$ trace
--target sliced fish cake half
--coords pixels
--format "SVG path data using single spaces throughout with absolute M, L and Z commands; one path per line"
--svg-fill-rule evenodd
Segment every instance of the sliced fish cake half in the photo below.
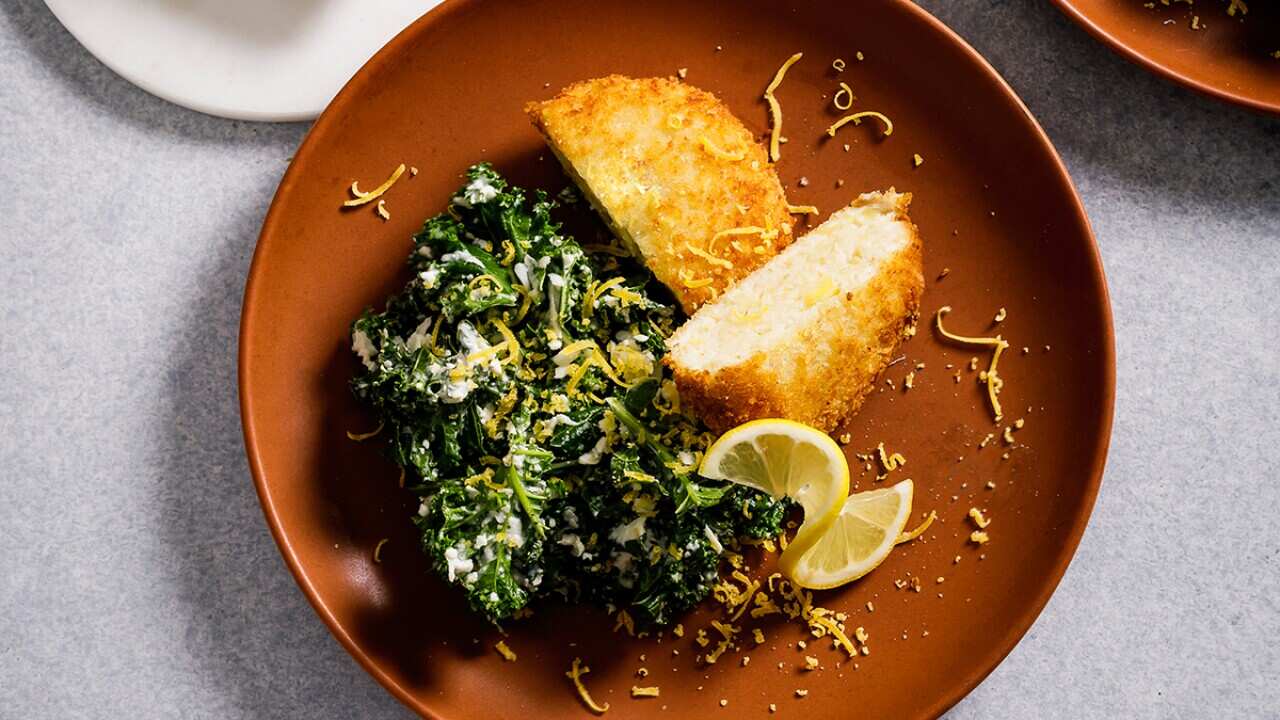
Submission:
M 690 313 L 758 268 L 791 242 L 793 222 L 781 184 L 757 138 L 712 94 L 667 77 L 636 79 L 615 75 L 572 84 L 550 101 L 529 103 L 526 110 L 568 173 L 621 240 L 672 290 L 685 310 Z
M 786 418 L 830 431 L 858 410 L 878 374 L 888 365 L 903 339 L 913 332 L 923 290 L 922 243 L 907 213 L 911 195 L 891 191 L 860 196 L 697 313 L 669 338 L 666 362 L 671 366 L 681 401 L 714 430 L 722 431 L 743 422 L 766 417 Z

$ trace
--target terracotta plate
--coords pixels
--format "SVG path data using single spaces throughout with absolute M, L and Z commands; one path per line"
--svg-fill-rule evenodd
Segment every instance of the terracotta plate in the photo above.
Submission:
M 1059 158 L 1027 110 L 987 64 L 948 29 L 909 2 L 788 3 L 760 0 L 734 5 L 684 0 L 537 0 L 482 2 L 448 2 L 398 36 L 357 75 L 316 123 L 281 184 L 259 241 L 246 291 L 240 351 L 240 392 L 248 455 L 266 517 L 288 564 L 319 614 L 354 657 L 401 700 L 423 715 L 445 718 L 560 718 L 586 715 L 563 673 L 577 655 L 593 668 L 587 683 L 615 717 L 710 717 L 727 698 L 729 712 L 764 717 L 775 702 L 778 717 L 924 717 L 938 715 L 978 684 L 1013 647 L 1046 603 L 1076 548 L 1097 492 L 1110 430 L 1114 385 L 1113 337 L 1105 280 L 1085 213 Z M 764 135 L 768 120 L 759 95 L 781 61 L 799 49 L 806 53 L 777 92 L 787 116 L 780 172 L 792 200 L 831 211 L 863 190 L 895 186 L 915 193 L 912 214 L 926 242 L 926 322 L 850 427 L 849 453 L 869 451 L 882 441 L 907 457 L 919 512 L 936 509 L 941 519 L 922 541 L 902 547 L 864 581 L 817 598 L 869 632 L 871 653 L 851 663 L 795 625 L 764 618 L 765 645 L 750 642 L 709 670 L 697 668 L 693 630 L 707 625 L 709 611 L 685 619 L 686 637 L 626 639 L 601 611 L 540 606 L 532 619 L 506 628 L 518 661 L 506 663 L 491 649 L 499 634 L 466 611 L 458 597 L 430 575 L 408 519 L 417 503 L 396 487 L 397 470 L 380 457 L 377 440 L 354 444 L 344 433 L 372 425 L 346 389 L 355 365 L 348 349 L 349 322 L 402 284 L 410 234 L 445 205 L 467 164 L 488 159 L 517 182 L 557 191 L 568 183 L 522 112 L 522 105 L 576 80 L 605 74 L 666 75 L 687 67 L 687 81 L 715 92 L 752 128 Z M 1026 418 L 1012 445 L 1002 443 L 969 360 L 976 352 L 939 342 L 929 320 L 946 303 L 955 332 L 1001 333 L 1015 345 L 1001 363 L 1007 419 Z M 838 79 L 854 87 L 858 107 L 885 112 L 897 128 L 887 139 L 869 122 L 824 141 Z M 376 185 L 401 161 L 419 167 L 385 196 L 392 219 L 338 210 L 352 179 Z M 987 509 L 992 540 L 980 549 L 968 543 L 970 506 Z M 565 214 L 570 228 L 587 238 L 605 230 L 593 216 Z M 803 673 L 794 643 L 804 638 L 825 669 Z M 659 699 L 630 700 L 633 683 L 660 686 Z M 854 475 L 860 489 L 875 484 L 873 472 Z M 372 551 L 383 537 L 390 538 L 377 565 Z M 920 577 L 921 593 L 894 586 Z M 903 379 L 916 365 L 913 389 L 903 392 Z M 830 63 L 839 56 L 849 68 L 837 76 Z M 996 328 L 991 320 L 1001 306 L 1009 316 Z
M 1280 61 L 1271 54 L 1280 50 L 1280 5 L 1271 0 L 1248 1 L 1248 15 L 1227 16 L 1228 0 L 1211 0 L 1190 6 L 1180 3 L 1147 9 L 1142 0 L 1054 0 L 1062 11 L 1096 37 L 1127 58 L 1164 77 L 1209 95 L 1258 110 L 1280 113 Z M 1198 29 L 1192 29 L 1193 16 L 1198 18 Z

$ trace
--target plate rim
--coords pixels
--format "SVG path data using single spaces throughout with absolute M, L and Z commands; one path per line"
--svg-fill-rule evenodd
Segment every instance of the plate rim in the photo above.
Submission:
M 1117 37 L 1076 6 L 1071 0 L 1051 0 L 1060 11 L 1094 38 L 1120 56 L 1158 76 L 1208 97 L 1258 112 L 1280 115 L 1280 101 L 1272 102 L 1236 92 L 1196 79 L 1160 63 Z
M 380 684 L 410 710 L 432 720 L 449 720 L 422 702 L 385 672 L 355 641 L 325 603 L 298 558 L 291 541 L 283 529 L 270 494 L 257 439 L 253 410 L 253 388 L 249 379 L 253 358 L 253 312 L 263 285 L 261 254 L 280 221 L 280 207 L 297 179 L 301 167 L 325 135 L 330 119 L 340 115 L 357 99 L 357 93 L 372 71 L 402 53 L 418 36 L 485 0 L 446 0 L 402 30 L 371 57 L 339 91 L 308 132 L 286 170 L 269 207 L 255 247 L 243 295 L 238 341 L 237 380 L 243 439 L 254 486 L 269 529 L 286 564 L 309 603 L 344 649 Z M 1090 472 L 1082 490 L 1081 509 L 1071 520 L 1061 551 L 1043 585 L 1013 622 L 1006 626 L 992 653 L 972 665 L 972 669 L 929 704 L 924 715 L 938 718 L 974 690 L 1013 650 L 1040 616 L 1074 558 L 1096 502 L 1111 441 L 1114 415 L 1116 370 L 1114 321 L 1105 270 L 1095 235 L 1082 200 L 1059 153 L 1045 131 L 1013 88 L 975 48 L 939 19 L 910 0 L 886 0 L 952 42 L 975 63 L 977 70 L 997 85 L 1018 110 L 1031 133 L 1052 160 L 1053 172 L 1066 191 L 1067 199 L 1088 240 L 1085 250 L 1100 289 L 1097 310 L 1101 326 L 1102 389 L 1098 432 L 1100 439 L 1087 465 Z

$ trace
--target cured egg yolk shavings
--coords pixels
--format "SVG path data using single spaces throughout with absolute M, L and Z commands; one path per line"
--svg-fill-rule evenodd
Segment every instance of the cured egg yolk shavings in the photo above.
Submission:
M 899 453 L 895 452 L 891 454 L 887 454 L 883 443 L 878 443 L 877 450 L 880 462 L 886 471 L 893 471 L 906 464 L 906 460 L 904 456 Z
M 968 513 L 968 516 L 979 529 L 984 529 L 990 525 L 990 520 L 985 517 L 981 510 L 975 507 L 971 507 Z
M 373 430 L 365 433 L 353 433 L 347 430 L 347 436 L 351 441 L 362 442 L 376 436 L 384 430 L 385 422 L 380 422 L 378 426 Z
M 849 85 L 844 82 L 839 82 L 840 90 L 835 93 L 832 101 L 835 108 L 842 111 L 850 109 L 855 98 Z
M 888 136 L 892 134 L 893 130 L 893 123 L 888 117 L 881 113 L 874 111 L 864 111 L 852 114 L 841 118 L 831 125 L 827 130 L 828 137 L 834 137 L 838 129 L 851 122 L 855 124 L 860 124 L 862 119 L 869 117 L 875 118 L 881 121 L 884 126 L 884 136 Z
M 493 646 L 495 651 L 504 658 L 507 662 L 513 662 L 517 660 L 517 654 L 503 641 L 499 641 Z
M 570 670 L 565 675 L 572 681 L 579 696 L 587 707 L 593 712 L 597 714 L 603 714 L 609 710 L 609 704 L 607 703 L 602 706 L 598 705 L 592 698 L 590 694 L 582 682 L 581 676 L 591 671 L 588 666 L 582 665 L 581 658 L 575 657 Z
M 389 542 L 389 538 L 382 538 L 376 545 L 373 552 L 373 562 L 380 564 L 381 562 L 381 552 L 384 546 Z
M 405 164 L 401 163 L 387 180 L 373 190 L 367 193 L 361 192 L 358 187 L 358 181 L 353 181 L 350 187 L 350 192 L 353 198 L 344 202 L 342 207 L 358 207 L 378 199 L 394 185 L 406 170 Z
M 708 138 L 704 136 L 700 138 L 700 145 L 709 154 L 715 158 L 731 162 L 737 162 L 745 159 L 746 155 L 745 150 L 740 150 L 736 152 L 729 152 L 717 146 Z
M 775 96 L 774 92 L 782 82 L 788 69 L 795 63 L 802 58 L 803 53 L 796 53 L 789 58 L 781 65 L 764 93 L 764 98 L 768 104 L 771 114 L 771 127 L 769 156 L 771 161 L 776 163 L 780 158 L 780 136 L 782 124 L 782 112 L 781 107 Z
M 992 347 L 993 351 L 988 369 L 980 374 L 979 379 L 986 384 L 988 397 L 991 405 L 995 421 L 999 422 L 1003 416 L 1002 410 L 998 397 L 1003 387 L 1003 381 L 997 373 L 998 362 L 1004 350 L 1010 346 L 1000 335 L 990 338 L 970 337 L 952 334 L 943 327 L 942 317 L 951 311 L 951 306 L 944 306 L 937 311 L 936 318 L 936 328 L 943 337 L 954 342 L 974 346 Z
M 634 698 L 655 698 L 660 696 L 660 688 L 656 686 L 646 687 L 633 686 L 631 689 L 631 696 Z
M 896 539 L 895 545 L 909 542 L 917 538 L 925 532 L 932 524 L 937 517 L 936 511 L 931 511 L 924 521 L 913 530 L 903 533 Z

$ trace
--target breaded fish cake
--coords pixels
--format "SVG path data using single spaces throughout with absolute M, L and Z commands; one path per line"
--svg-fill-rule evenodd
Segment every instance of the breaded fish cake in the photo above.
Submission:
M 572 84 L 551 100 L 531 103 L 525 108 L 568 173 L 623 242 L 672 290 L 689 314 L 770 259 L 791 242 L 793 221 L 779 180 L 762 147 L 748 129 L 713 94 L 667 78 L 636 79 L 615 75 Z
M 923 289 L 922 244 L 907 214 L 910 195 L 890 192 L 863 194 L 693 316 L 669 338 L 666 362 L 672 369 L 682 403 L 714 430 L 721 431 L 750 420 L 775 416 L 802 422 L 829 432 L 858 410 L 878 374 L 886 367 L 917 319 Z

